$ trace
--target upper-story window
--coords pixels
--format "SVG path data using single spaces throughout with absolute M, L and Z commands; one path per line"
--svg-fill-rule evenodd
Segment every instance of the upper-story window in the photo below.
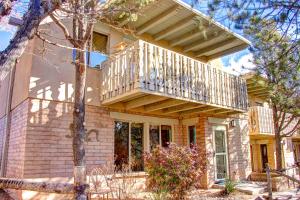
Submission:
M 101 63 L 106 60 L 107 60 L 108 48 L 108 36 L 97 32 L 93 32 L 92 36 L 92 40 L 90 48 L 91 49 L 88 53 L 87 58 L 88 65 L 91 67 L 100 67 Z
M 102 62 L 106 61 L 108 57 L 107 55 L 109 51 L 108 50 L 108 36 L 97 32 L 93 32 L 91 41 L 89 44 L 88 50 L 86 52 L 86 62 L 89 67 L 100 67 Z M 73 50 L 72 54 L 74 62 L 76 55 L 76 50 Z

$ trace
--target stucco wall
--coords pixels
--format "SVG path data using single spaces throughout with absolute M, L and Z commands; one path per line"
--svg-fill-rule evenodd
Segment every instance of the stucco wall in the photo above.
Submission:
M 1 118 L 6 115 L 7 98 L 8 90 L 9 86 L 10 74 L 9 72 L 0 82 L 0 118 Z

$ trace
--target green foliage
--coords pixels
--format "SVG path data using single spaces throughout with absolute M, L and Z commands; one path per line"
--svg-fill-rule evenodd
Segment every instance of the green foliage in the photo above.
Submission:
M 159 147 L 153 150 L 152 153 L 145 155 L 145 169 L 148 174 L 146 183 L 149 190 L 155 193 L 160 194 L 169 193 L 174 199 L 183 199 L 187 191 L 194 186 L 196 187 L 199 186 L 200 178 L 204 174 L 206 167 L 206 157 L 204 153 L 200 151 L 197 147 L 191 149 L 187 147 L 181 147 L 174 144 L 170 144 L 169 148 L 163 148 Z
M 299 60 L 300 48 L 299 43 L 292 42 L 290 38 L 283 35 L 279 32 L 273 30 L 276 25 L 275 21 L 269 20 L 258 21 L 254 20 L 245 30 L 245 32 L 252 41 L 252 45 L 250 50 L 254 57 L 254 63 L 256 67 L 255 71 L 260 78 L 262 76 L 266 78 L 266 85 L 268 89 L 271 102 L 273 106 L 277 106 L 277 110 L 283 112 L 290 113 L 300 116 L 300 67 Z
M 225 182 L 225 186 L 224 184 L 225 188 L 225 192 L 227 195 L 235 191 L 235 188 L 237 184 L 233 181 L 229 179 L 226 179 Z

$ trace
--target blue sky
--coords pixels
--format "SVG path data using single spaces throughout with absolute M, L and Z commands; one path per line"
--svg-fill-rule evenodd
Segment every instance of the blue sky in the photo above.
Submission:
M 0 31 L 0 51 L 4 50 L 8 45 L 10 40 L 11 39 L 13 34 L 11 32 L 5 31 Z

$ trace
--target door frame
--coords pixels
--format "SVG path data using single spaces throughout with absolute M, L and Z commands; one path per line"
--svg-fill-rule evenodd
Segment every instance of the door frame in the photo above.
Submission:
M 215 181 L 220 181 L 226 179 L 218 179 L 217 176 L 217 165 L 216 158 L 217 152 L 216 154 L 215 139 L 215 131 L 221 130 L 219 131 L 224 131 L 225 145 L 225 153 L 217 153 L 220 155 L 225 155 L 226 157 L 226 176 L 230 175 L 229 174 L 229 166 L 228 153 L 227 136 L 227 130 L 226 125 L 213 125 L 212 129 L 213 131 L 213 143 L 214 159 Z

